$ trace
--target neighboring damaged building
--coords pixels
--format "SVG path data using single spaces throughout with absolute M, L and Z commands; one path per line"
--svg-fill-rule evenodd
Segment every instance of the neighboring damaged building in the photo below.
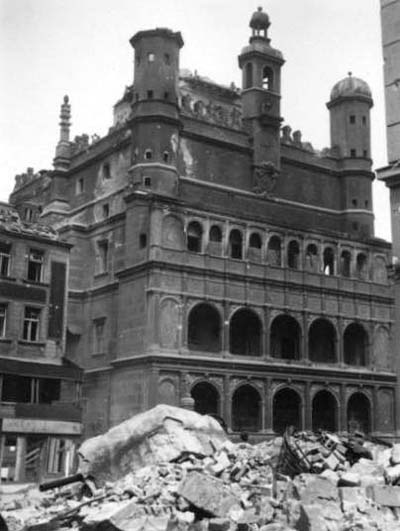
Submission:
M 21 221 L 16 211 L 3 202 L 0 206 L 0 429 L 0 463 L 1 481 L 35 481 L 45 477 L 64 475 L 72 469 L 75 444 L 82 433 L 81 412 L 78 404 L 82 371 L 64 358 L 67 281 L 70 244 L 60 241 L 55 231 L 48 226 Z
M 204 77 L 179 70 L 179 53 L 183 43 L 181 34 L 164 28 L 137 32 L 130 41 L 135 51 L 134 82 L 114 108 L 114 123 L 104 138 L 81 135 L 70 141 L 70 104 L 66 96 L 61 111 L 61 132 L 53 169 L 18 184 L 10 199 L 22 213 L 33 201 L 41 210 L 41 221 L 56 226 L 66 241 L 72 243 L 67 340 L 67 356 L 85 368 L 85 435 L 92 435 L 158 403 L 180 405 L 223 416 L 232 431 L 245 430 L 263 436 L 281 432 L 288 424 L 307 429 L 361 430 L 390 439 L 396 432 L 395 401 L 396 378 L 392 356 L 393 297 L 385 266 L 390 262 L 391 244 L 374 237 L 370 135 L 371 91 L 365 82 L 350 75 L 333 86 L 330 99 L 331 146 L 320 152 L 282 121 L 280 109 L 282 53 L 272 47 L 268 36 L 269 18 L 260 8 L 251 18 L 251 37 L 238 58 L 243 77 L 242 88 L 221 86 Z

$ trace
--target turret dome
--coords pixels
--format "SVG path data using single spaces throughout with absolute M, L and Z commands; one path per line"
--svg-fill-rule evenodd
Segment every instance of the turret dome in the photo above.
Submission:
M 360 96 L 365 98 L 372 99 L 371 89 L 367 83 L 361 79 L 353 76 L 350 72 L 349 75 L 345 78 L 336 83 L 332 89 L 330 97 L 331 101 L 339 98 L 348 97 L 358 97 Z
M 249 25 L 253 30 L 267 30 L 270 25 L 270 21 L 268 16 L 267 13 L 266 13 L 262 11 L 262 7 L 258 7 L 257 11 L 253 13 Z

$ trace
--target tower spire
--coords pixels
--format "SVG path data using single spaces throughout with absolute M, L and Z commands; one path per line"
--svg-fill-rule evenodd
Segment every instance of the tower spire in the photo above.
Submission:
M 58 143 L 56 147 L 55 157 L 53 162 L 55 170 L 67 170 L 69 166 L 71 148 L 70 144 L 71 108 L 68 95 L 64 95 L 63 102 L 61 105 L 60 114 L 60 135 Z
M 69 141 L 70 126 L 71 108 L 68 95 L 65 95 L 61 106 L 60 117 L 60 142 L 65 141 Z

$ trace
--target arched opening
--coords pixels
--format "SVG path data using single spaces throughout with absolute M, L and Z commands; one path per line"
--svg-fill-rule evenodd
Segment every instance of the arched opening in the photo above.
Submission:
M 244 88 L 249 88 L 253 86 L 253 67 L 252 63 L 247 63 L 245 69 L 245 79 Z
M 332 249 L 333 248 L 328 247 L 324 249 L 323 258 L 323 271 L 325 275 L 330 275 L 328 276 L 334 275 L 334 253 Z
M 367 257 L 364 253 L 360 253 L 357 255 L 356 266 L 356 273 L 358 278 L 362 280 L 367 280 L 368 276 L 368 272 Z
M 268 242 L 267 259 L 268 264 L 272 266 L 276 266 L 281 267 L 281 239 L 277 236 L 272 236 Z
M 191 391 L 191 395 L 194 400 L 194 410 L 198 413 L 203 414 L 207 414 L 218 415 L 219 413 L 220 396 L 216 388 L 212 384 L 205 382 L 200 382 L 193 387 Z
M 309 331 L 309 357 L 310 361 L 318 363 L 332 363 L 336 362 L 335 342 L 336 338 L 336 334 L 334 326 L 330 322 L 321 318 L 314 321 L 311 325 Z
M 298 242 L 294 240 L 293 240 L 289 243 L 288 250 L 287 263 L 289 268 L 294 269 L 298 269 L 299 267 L 299 261 L 300 251 Z
M 273 402 L 273 428 L 274 432 L 280 434 L 284 432 L 287 427 L 293 426 L 297 429 L 301 429 L 301 399 L 298 393 L 291 389 L 286 388 L 280 390 L 274 395 Z
M 261 254 L 262 242 L 261 237 L 259 233 L 254 232 L 250 236 L 249 241 L 248 258 L 251 260 L 258 261 L 258 263 L 261 259 Z
M 328 391 L 322 390 L 317 392 L 313 399 L 312 406 L 312 427 L 313 431 L 324 430 L 330 431 L 332 432 L 337 430 L 337 403 L 335 397 Z
M 270 349 L 272 357 L 290 360 L 296 360 L 300 359 L 300 344 L 301 332 L 299 324 L 293 317 L 286 315 L 280 315 L 273 320 L 270 331 Z
M 345 329 L 344 336 L 344 362 L 349 365 L 364 366 L 367 364 L 367 352 L 368 338 L 367 333 L 361 325 L 357 323 L 352 323 Z
M 273 72 L 271 68 L 267 66 L 263 68 L 263 70 L 262 87 L 266 90 L 273 90 Z
M 202 235 L 203 231 L 200 223 L 196 221 L 188 223 L 187 232 L 187 249 L 192 252 L 200 253 L 202 249 Z
M 306 249 L 305 266 L 306 270 L 311 271 L 318 271 L 318 250 L 316 245 L 314 244 L 309 244 Z
M 210 228 L 209 237 L 210 242 L 217 243 L 221 243 L 222 239 L 222 232 L 219 226 L 215 225 L 214 225 Z
M 232 399 L 232 429 L 235 431 L 248 431 L 252 432 L 261 430 L 261 399 L 259 393 L 250 385 L 245 384 L 239 387 L 234 393 Z
M 221 349 L 221 319 L 217 310 L 212 306 L 206 303 L 200 303 L 193 308 L 190 312 L 188 320 L 188 347 L 192 350 L 198 350 L 212 352 L 219 352 Z
M 351 255 L 349 251 L 345 250 L 341 253 L 340 264 L 340 272 L 341 276 L 346 277 L 350 277 L 351 273 Z
M 371 407 L 370 402 L 366 396 L 363 393 L 357 392 L 352 395 L 348 401 L 347 410 L 348 431 L 352 433 L 356 431 L 360 431 L 366 434 L 371 431 Z
M 253 311 L 246 309 L 241 309 L 235 312 L 230 321 L 230 353 L 235 354 L 249 356 L 259 356 L 261 353 L 261 345 L 262 327 L 259 318 Z
M 236 229 L 234 229 L 230 232 L 229 241 L 229 255 L 231 258 L 238 259 L 242 259 L 242 235 L 240 231 Z

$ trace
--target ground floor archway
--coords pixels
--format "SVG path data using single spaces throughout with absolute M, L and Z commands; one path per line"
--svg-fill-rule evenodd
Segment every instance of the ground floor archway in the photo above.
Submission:
M 283 433 L 288 426 L 293 426 L 297 429 L 300 429 L 302 424 L 301 419 L 301 399 L 298 393 L 291 389 L 281 389 L 274 395 L 273 402 L 273 429 L 275 433 Z
M 360 431 L 364 433 L 369 433 L 371 430 L 371 405 L 369 399 L 362 393 L 356 392 L 349 398 L 347 406 L 347 415 L 348 431 L 351 433 L 355 431 Z
M 241 385 L 234 393 L 232 399 L 232 429 L 235 431 L 259 431 L 261 428 L 261 399 L 260 395 L 256 389 L 250 385 Z
M 317 392 L 313 399 L 312 406 L 312 427 L 313 431 L 323 430 L 332 431 L 336 431 L 338 426 L 338 409 L 336 400 L 332 393 L 326 390 L 322 390 Z
M 194 407 L 195 411 L 201 414 L 210 414 L 219 415 L 219 410 L 220 398 L 217 390 L 212 384 L 205 382 L 200 382 L 193 387 L 191 391 L 191 395 L 194 400 Z

